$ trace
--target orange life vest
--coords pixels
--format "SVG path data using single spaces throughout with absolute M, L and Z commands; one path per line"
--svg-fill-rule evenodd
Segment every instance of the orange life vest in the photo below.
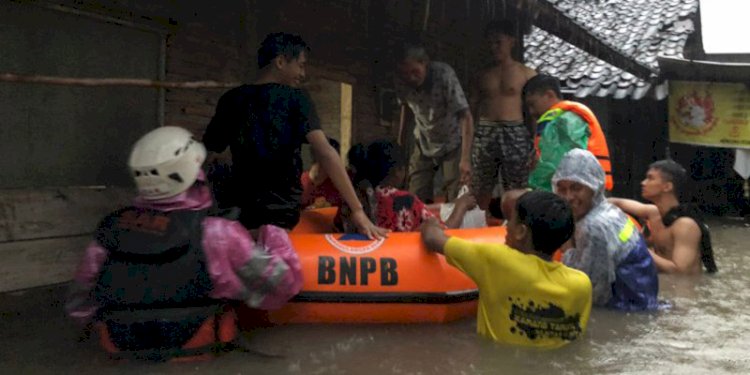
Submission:
M 563 100 L 552 106 L 550 110 L 558 109 L 575 113 L 586 121 L 589 125 L 590 135 L 587 146 L 587 150 L 591 152 L 598 160 L 605 173 L 605 189 L 610 192 L 614 186 L 610 156 L 605 136 L 598 120 L 591 110 L 586 106 L 577 102 Z M 538 145 L 539 134 L 535 136 L 535 145 Z

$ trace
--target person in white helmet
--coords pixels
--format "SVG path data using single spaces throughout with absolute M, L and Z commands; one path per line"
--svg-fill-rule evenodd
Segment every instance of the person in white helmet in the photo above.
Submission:
M 128 162 L 138 193 L 132 205 L 112 212 L 101 221 L 71 283 L 65 308 L 70 317 L 82 324 L 95 328 L 100 333 L 102 346 L 113 356 L 159 359 L 204 353 L 222 343 L 231 343 L 236 337 L 235 314 L 225 301 L 230 300 L 243 301 L 252 308 L 267 309 L 278 308 L 299 292 L 302 282 L 300 262 L 284 229 L 268 225 L 260 228 L 255 240 L 239 222 L 207 215 L 213 202 L 201 168 L 206 156 L 205 146 L 193 139 L 190 131 L 177 127 L 160 127 L 146 134 L 134 145 Z

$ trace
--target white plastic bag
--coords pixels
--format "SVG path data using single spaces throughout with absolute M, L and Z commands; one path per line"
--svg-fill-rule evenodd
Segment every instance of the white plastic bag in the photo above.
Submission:
M 473 209 L 467 211 L 464 217 L 460 228 L 476 228 L 487 227 L 486 215 L 484 210 L 481 210 L 478 206 Z M 442 221 L 445 222 L 451 215 L 455 207 L 455 203 L 443 203 L 440 208 L 440 216 Z M 465 195 L 469 192 L 468 186 L 464 185 L 459 189 L 458 197 Z

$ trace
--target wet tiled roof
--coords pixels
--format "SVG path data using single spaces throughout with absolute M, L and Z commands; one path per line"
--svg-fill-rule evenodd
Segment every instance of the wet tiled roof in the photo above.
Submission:
M 698 0 L 546 0 L 569 17 L 599 38 L 628 56 L 658 72 L 657 56 L 663 56 L 683 58 L 683 51 L 688 37 L 695 29 L 693 22 L 698 10 Z M 630 97 L 636 100 L 644 97 L 655 82 L 655 76 L 650 80 L 644 80 L 590 55 L 582 50 L 535 26 L 531 33 L 525 37 L 525 63 L 540 72 L 560 78 L 564 90 L 570 90 L 576 97 L 597 96 L 611 96 L 618 99 Z M 654 91 L 657 98 L 661 100 L 666 94 L 663 85 L 658 85 Z

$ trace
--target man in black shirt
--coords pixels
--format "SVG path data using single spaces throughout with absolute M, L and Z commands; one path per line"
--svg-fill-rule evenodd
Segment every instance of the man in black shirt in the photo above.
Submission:
M 306 93 L 298 88 L 305 75 L 306 54 L 309 50 L 305 42 L 298 36 L 285 33 L 276 33 L 267 35 L 258 52 L 259 76 L 254 83 L 234 88 L 223 95 L 218 102 L 216 112 L 203 137 L 203 141 L 209 151 L 222 152 L 229 146 L 232 154 L 233 193 L 232 204 L 241 208 L 240 222 L 251 230 L 265 224 L 273 224 L 290 230 L 297 224 L 300 214 L 301 186 L 300 177 L 302 172 L 301 145 L 309 142 L 316 158 L 341 194 L 344 200 L 354 212 L 353 218 L 362 234 L 378 238 L 386 234 L 385 230 L 377 227 L 369 220 L 356 196 L 338 153 L 332 148 L 321 128 L 314 104 Z

